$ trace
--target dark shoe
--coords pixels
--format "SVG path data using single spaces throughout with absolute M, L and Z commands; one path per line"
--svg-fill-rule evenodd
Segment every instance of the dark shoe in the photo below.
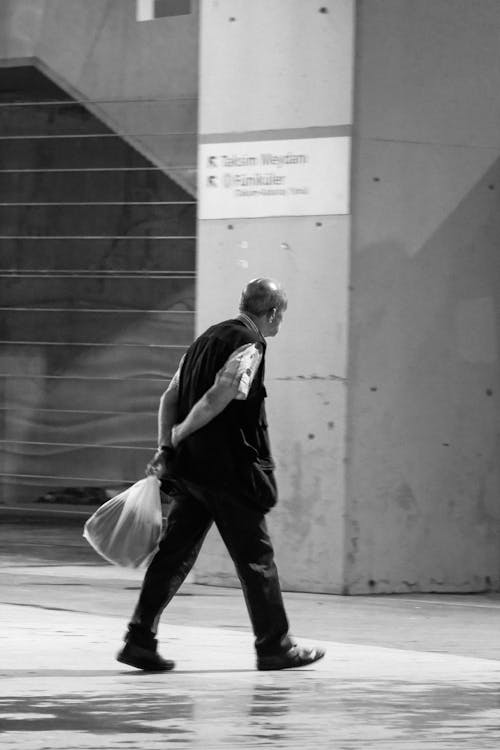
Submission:
M 163 659 L 155 650 L 145 648 L 135 644 L 127 642 L 122 649 L 117 655 L 116 659 L 120 662 L 144 671 L 156 672 L 160 672 L 172 670 L 176 664 L 172 661 Z
M 268 656 L 257 656 L 257 669 L 262 671 L 267 670 L 274 670 L 291 669 L 306 666 L 315 662 L 324 657 L 325 651 L 318 648 L 307 648 L 294 645 L 286 652 Z

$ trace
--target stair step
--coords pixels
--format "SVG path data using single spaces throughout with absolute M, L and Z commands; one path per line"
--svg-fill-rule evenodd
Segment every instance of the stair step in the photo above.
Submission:
M 0 224 L 2 236 L 56 236 L 135 235 L 142 236 L 150 234 L 169 236 L 194 236 L 196 229 L 196 205 L 152 205 L 123 205 L 34 206 L 0 206 Z
M 40 336 L 41 330 L 45 340 L 53 342 L 92 343 L 117 343 L 131 345 L 152 344 L 189 345 L 192 333 L 193 315 L 188 313 L 175 313 L 159 312 L 147 313 L 139 311 L 112 311 L 100 312 L 65 310 L 4 311 L 0 314 L 0 341 L 36 341 Z
M 4 395 L 4 405 L 8 409 L 39 411 L 78 411 L 127 412 L 136 414 L 157 413 L 160 396 L 168 385 L 170 378 L 155 380 L 89 380 L 74 378 L 61 378 L 18 376 L 8 376 L 1 379 L 0 386 Z
M 44 104 L 40 102 L 33 106 L 3 105 L 0 109 L 0 133 L 4 136 L 55 135 L 62 133 L 70 134 L 111 133 L 111 129 L 103 123 L 81 104 L 69 101 L 56 104 Z
M 154 202 L 159 201 L 194 201 L 193 197 L 177 185 L 158 169 L 126 170 L 94 172 L 90 171 L 74 172 L 69 171 L 0 173 L 0 202 L 20 203 L 84 201 L 89 202 L 113 201 L 126 203 L 136 201 Z
M 156 272 L 185 272 L 193 274 L 195 266 L 196 242 L 195 238 L 161 238 L 163 239 L 129 237 L 124 239 L 110 237 L 102 239 L 78 238 L 57 238 L 43 239 L 36 237 L 19 239 L 0 239 L 0 273 L 6 269 L 31 270 L 43 269 L 56 275 L 59 270 L 82 270 L 88 273 L 99 271 L 118 273 L 123 272 L 146 272 L 152 274 Z
M 53 346 L 38 342 L 10 343 L 2 345 L 2 357 L 0 361 L 0 375 L 51 377 L 72 377 L 89 379 L 89 388 L 93 387 L 93 381 L 111 380 L 144 379 L 162 380 L 170 378 L 174 374 L 185 351 L 183 348 L 167 348 L 144 346 L 114 346 L 104 347 L 96 345 L 81 346 L 70 344 Z
M 2 307 L 87 308 L 105 309 L 122 308 L 139 310 L 173 309 L 194 311 L 195 297 L 194 282 L 193 278 L 174 277 L 170 278 L 156 277 L 127 278 L 110 275 L 99 279 L 88 277 L 12 277 L 0 276 L 0 298 Z M 168 339 L 168 331 L 166 331 L 166 342 Z

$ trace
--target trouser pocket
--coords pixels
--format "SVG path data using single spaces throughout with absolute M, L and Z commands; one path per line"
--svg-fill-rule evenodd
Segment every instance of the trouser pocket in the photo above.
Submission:
M 266 470 L 256 463 L 252 463 L 250 467 L 250 473 L 252 493 L 254 502 L 265 512 L 269 511 L 277 502 L 277 487 L 273 472 L 270 470 Z

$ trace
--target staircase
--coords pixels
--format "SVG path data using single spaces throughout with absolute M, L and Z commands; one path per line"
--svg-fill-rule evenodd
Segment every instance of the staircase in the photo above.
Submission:
M 55 498 L 69 488 L 84 500 L 103 487 L 112 490 L 139 479 L 156 443 L 158 401 L 194 333 L 194 306 L 196 207 L 194 198 L 92 114 L 82 102 L 75 101 L 33 66 L 0 68 L 0 333 L 2 352 L 0 364 L 0 479 L 3 490 L 1 503 L 32 502 L 50 491 Z

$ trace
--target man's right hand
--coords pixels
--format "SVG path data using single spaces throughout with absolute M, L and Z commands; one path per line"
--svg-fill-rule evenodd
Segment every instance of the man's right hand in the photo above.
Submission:
M 174 456 L 174 452 L 173 448 L 161 448 L 163 449 L 158 449 L 146 467 L 146 475 L 154 475 L 160 480 L 169 475 Z

